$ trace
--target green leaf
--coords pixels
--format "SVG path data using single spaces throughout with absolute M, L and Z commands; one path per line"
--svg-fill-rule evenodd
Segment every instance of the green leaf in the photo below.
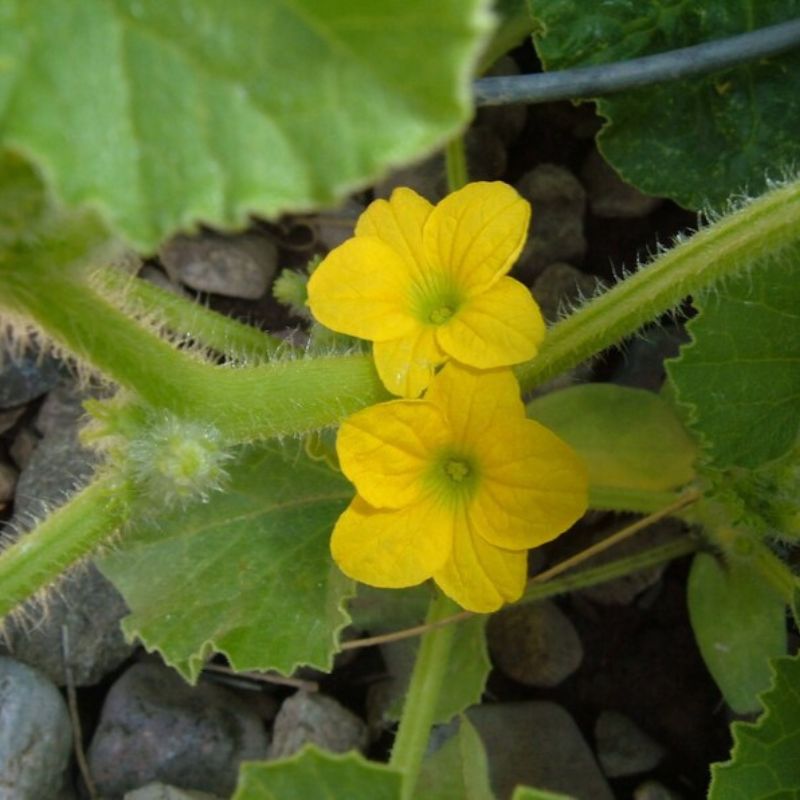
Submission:
M 796 50 L 783 55 L 755 60 L 738 67 L 691 79 L 672 81 L 620 93 L 597 101 L 598 111 L 608 120 L 597 140 L 602 153 L 624 178 L 649 194 L 670 197 L 691 209 L 720 204 L 735 192 L 760 193 L 769 178 L 780 177 L 782 168 L 799 162 L 800 97 L 790 76 L 800 70 L 800 53 Z M 621 61 L 723 38 L 800 16 L 800 0 L 772 3 L 711 0 L 702 3 L 614 0 L 591 4 L 568 0 L 528 0 L 536 22 L 535 41 L 540 58 L 548 71 Z
M 753 468 L 788 453 L 797 440 L 800 423 L 800 247 L 795 247 L 782 256 L 694 299 L 700 314 L 687 325 L 694 341 L 682 347 L 679 359 L 668 363 L 668 374 L 676 389 L 678 400 L 689 407 L 691 425 L 703 441 L 715 468 L 736 466 Z
M 511 800 L 575 800 L 571 797 L 560 793 L 556 793 L 545 790 L 522 786 L 518 786 L 514 791 Z
M 352 752 L 342 755 L 324 752 L 309 744 L 299 753 L 291 758 L 267 763 L 252 762 L 243 764 L 240 770 L 238 786 L 232 800 L 294 800 L 320 798 L 327 800 L 400 800 L 402 775 L 388 766 L 365 760 L 360 754 Z
M 177 507 L 139 523 L 123 536 L 117 548 L 98 561 L 101 569 L 121 591 L 132 613 L 122 623 L 127 636 L 139 638 L 148 649 L 156 649 L 190 681 L 195 681 L 205 661 L 215 650 L 224 653 L 236 670 L 273 669 L 289 674 L 299 663 L 330 670 L 339 632 L 350 620 L 342 605 L 354 593 L 352 584 L 331 561 L 328 544 L 331 528 L 353 493 L 345 479 L 319 463 L 311 462 L 298 451 L 272 443 L 246 449 L 231 470 L 227 490 L 211 495 L 209 501 L 184 508 Z
M 668 404 L 657 395 L 646 391 L 610 384 L 586 384 L 572 387 L 536 398 L 527 405 L 528 415 L 551 429 L 573 447 L 583 458 L 588 468 L 590 485 L 593 491 L 605 492 L 638 490 L 648 492 L 662 492 L 677 488 L 689 482 L 694 476 L 693 464 L 696 454 L 696 446 L 685 430 Z
M 243 225 L 251 212 L 269 216 L 331 202 L 395 166 L 422 156 L 452 136 L 469 119 L 468 80 L 491 22 L 488 0 L 440 0 L 432 17 L 428 0 L 344 0 L 335 3 L 303 0 L 166 3 L 155 0 L 0 1 L 0 143 L 21 150 L 38 163 L 64 201 L 98 207 L 132 242 L 151 250 L 166 234 L 199 221 L 226 226 Z
M 800 684 L 800 655 L 776 659 L 772 664 L 773 678 L 771 687 L 761 698 L 764 712 L 756 723 L 735 722 L 732 726 L 734 744 L 730 761 L 712 765 L 712 780 L 708 796 L 710 800 L 796 800 L 800 795 Z
M 748 713 L 759 710 L 757 695 L 768 687 L 770 682 L 769 659 L 785 654 L 787 645 L 785 602 L 772 586 L 746 564 L 732 561 L 724 567 L 712 555 L 701 553 L 694 557 L 688 583 L 688 604 L 691 623 L 702 655 L 708 669 L 731 708 L 738 713 Z
M 446 740 L 443 745 L 424 761 L 416 788 L 417 796 L 430 800 L 494 800 L 494 795 L 490 787 L 488 765 L 483 743 L 472 725 L 466 717 L 461 717 L 457 734 Z

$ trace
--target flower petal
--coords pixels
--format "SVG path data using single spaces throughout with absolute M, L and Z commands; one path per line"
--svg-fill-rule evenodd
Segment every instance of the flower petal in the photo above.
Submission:
M 433 577 L 443 592 L 465 609 L 479 613 L 489 613 L 498 609 L 505 603 L 517 600 L 523 593 L 527 575 L 527 553 L 523 551 L 504 550 L 487 543 L 473 531 L 469 520 L 466 516 L 458 520 L 451 556 Z
M 430 268 L 448 272 L 463 290 L 486 288 L 510 269 L 525 243 L 530 216 L 530 205 L 509 185 L 499 182 L 474 182 L 449 195 L 438 204 L 428 218 L 423 233 L 425 259 Z
M 446 428 L 442 413 L 427 402 L 399 400 L 374 405 L 352 415 L 342 423 L 337 438 L 337 450 L 342 470 L 364 499 L 373 506 L 387 508 L 399 508 L 419 500 L 424 491 L 422 475 L 430 467 L 430 454 L 439 449 L 445 440 Z
M 400 187 L 393 191 L 389 200 L 380 199 L 373 201 L 360 216 L 355 229 L 355 236 L 370 236 L 379 238 L 409 263 L 420 269 L 424 262 L 422 235 L 424 225 L 433 210 L 433 205 L 410 188 Z
M 532 420 L 510 421 L 496 420 L 492 430 L 492 436 L 483 438 L 477 445 L 476 458 L 481 470 L 481 483 L 470 507 L 475 532 L 488 542 L 499 547 L 519 550 L 538 546 L 551 540 L 571 526 L 587 509 L 588 482 L 586 468 L 582 460 L 571 448 L 548 429 Z
M 394 394 L 410 398 L 418 397 L 431 381 L 434 369 L 447 358 L 436 342 L 434 328 L 421 326 L 419 331 L 409 336 L 385 342 L 374 342 L 373 354 L 377 371 L 385 387 Z
M 448 558 L 452 547 L 453 513 L 437 503 L 421 501 L 399 510 L 374 509 L 358 495 L 337 521 L 331 540 L 331 552 L 335 561 L 346 575 L 368 585 L 389 588 L 397 588 L 415 585 L 432 576 Z
M 520 363 L 533 357 L 545 335 L 545 325 L 539 308 L 527 287 L 512 278 L 504 277 L 486 291 L 468 298 L 459 310 L 448 322 L 437 329 L 437 340 L 442 349 L 453 358 L 467 365 L 482 369 L 487 369 Z
M 513 420 L 523 421 L 525 417 L 525 408 L 520 397 L 519 385 L 511 369 L 500 369 L 489 371 L 478 371 L 453 362 L 448 362 L 435 376 L 425 396 L 425 400 L 439 408 L 447 421 L 454 443 L 471 448 L 487 438 L 487 431 L 493 431 L 489 440 L 494 441 L 494 426 Z
M 407 298 L 409 293 L 411 268 L 404 259 L 382 241 L 372 237 L 358 237 L 347 241 L 330 252 L 310 277 L 308 284 L 308 304 L 316 319 L 333 330 L 362 338 L 381 341 L 397 338 L 411 333 L 420 324 L 409 314 Z

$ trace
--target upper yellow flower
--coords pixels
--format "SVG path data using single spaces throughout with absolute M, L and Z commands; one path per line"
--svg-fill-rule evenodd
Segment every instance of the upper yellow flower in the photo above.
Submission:
M 533 358 L 546 330 L 539 309 L 525 285 L 506 276 L 525 243 L 531 206 L 507 184 L 480 182 L 467 185 L 434 206 L 407 187 L 394 190 L 389 200 L 375 200 L 359 218 L 354 237 L 332 251 L 316 269 L 308 282 L 308 302 L 314 316 L 330 329 L 374 341 L 374 358 L 381 380 L 393 394 L 416 398 L 429 383 L 436 367 L 449 359 L 480 369 L 507 366 Z
M 583 514 L 587 504 L 587 473 L 580 458 L 552 432 L 526 417 L 516 380 L 509 369 L 480 372 L 451 363 L 435 375 L 423 400 L 395 400 L 366 408 L 345 420 L 338 433 L 337 448 L 343 471 L 359 492 L 335 526 L 330 544 L 334 559 L 347 575 L 370 585 L 391 588 L 412 586 L 432 577 L 444 592 L 466 609 L 486 613 L 522 596 L 527 574 L 526 550 L 553 539 Z

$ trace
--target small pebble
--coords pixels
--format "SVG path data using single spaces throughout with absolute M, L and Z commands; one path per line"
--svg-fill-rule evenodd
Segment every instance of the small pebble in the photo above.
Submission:
M 18 471 L 12 466 L 0 460 L 0 504 L 6 504 L 12 500 L 14 496 L 14 492 L 18 478 Z
M 236 236 L 225 236 L 213 233 L 201 233 L 194 236 L 179 235 L 168 241 L 159 252 L 159 258 L 171 280 L 182 283 L 197 291 L 207 292 L 230 297 L 253 300 L 261 298 L 266 292 L 277 269 L 278 253 L 276 246 L 269 238 L 255 234 L 243 234 Z
M 30 462 L 37 447 L 40 441 L 39 437 L 32 428 L 25 424 L 18 431 L 9 449 L 9 454 L 16 465 L 21 470 L 25 470 Z
M 633 800 L 682 800 L 682 795 L 671 790 L 659 782 L 654 780 L 649 780 L 636 787 L 633 794 Z
M 590 209 L 595 216 L 603 218 L 621 218 L 632 219 L 646 216 L 661 204 L 661 198 L 653 197 L 644 194 L 621 178 L 615 170 L 605 160 L 597 150 L 592 150 L 583 165 L 581 172 L 582 181 L 587 190 Z
M 515 274 L 529 282 L 536 278 L 546 266 L 555 262 L 564 261 L 574 264 L 580 264 L 585 256 L 587 244 L 584 234 L 584 218 L 586 206 L 586 194 L 584 188 L 574 175 L 563 167 L 553 164 L 545 163 L 524 174 L 515 186 L 520 194 L 531 203 L 533 211 L 528 239 L 515 269 Z
M 2 434 L 14 427 L 14 426 L 26 410 L 26 406 L 23 405 L 18 407 L 0 410 L 0 434 Z
M 285 700 L 275 720 L 270 755 L 272 759 L 285 758 L 297 752 L 307 743 L 312 743 L 323 749 L 336 753 L 342 753 L 353 749 L 364 750 L 368 740 L 367 726 L 361 719 L 332 698 L 320 694 L 301 691 Z
M 50 355 L 37 355 L 30 350 L 19 356 L 13 356 L 6 351 L 0 351 L 0 409 L 6 409 L 25 404 L 47 392 L 57 384 L 61 375 L 61 362 Z
M 123 800 L 223 800 L 217 795 L 213 795 L 205 792 L 192 790 L 186 790 L 158 782 L 154 782 L 135 790 L 125 793 Z
M 72 750 L 72 730 L 66 704 L 55 686 L 37 671 L 7 657 L 0 657 L 0 800 L 58 800 L 67 780 L 66 771 Z
M 605 774 L 610 778 L 615 778 L 643 773 L 655 768 L 665 755 L 665 751 L 658 743 L 645 733 L 628 717 L 615 711 L 602 711 L 596 722 L 594 732 L 598 760 Z
M 583 648 L 575 628 L 567 616 L 551 601 L 541 601 L 507 608 L 492 616 L 487 627 L 487 639 L 492 658 L 501 671 L 518 682 L 531 687 L 551 688 L 557 686 L 579 668 L 583 657 Z
M 89 395 L 72 381 L 62 381 L 48 393 L 40 408 L 35 421 L 35 427 L 42 436 L 46 436 L 57 431 L 69 428 L 77 429 L 78 425 L 86 416 L 83 407 L 83 402 Z
M 157 662 L 134 664 L 111 687 L 102 709 L 101 717 L 88 751 L 88 760 L 99 792 L 113 798 L 154 781 L 161 781 L 183 789 L 191 789 L 227 796 L 235 789 L 240 763 L 245 760 L 262 760 L 267 754 L 267 735 L 259 719 L 239 696 L 221 687 L 201 682 L 197 687 L 190 686 L 175 672 Z
M 546 320 L 551 323 L 556 322 L 569 311 L 572 306 L 581 302 L 582 298 L 591 298 L 596 292 L 599 284 L 598 279 L 564 262 L 557 262 L 547 266 L 536 279 L 532 287 L 532 292 Z

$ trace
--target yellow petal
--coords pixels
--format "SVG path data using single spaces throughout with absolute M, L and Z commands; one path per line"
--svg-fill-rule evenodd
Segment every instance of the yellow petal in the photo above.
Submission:
M 315 318 L 324 325 L 336 331 L 371 340 L 389 340 L 409 334 L 419 324 L 409 313 L 407 300 L 410 289 L 410 268 L 404 259 L 378 238 L 358 237 L 347 241 L 330 252 L 313 273 L 308 283 L 308 304 Z
M 389 200 L 380 199 L 371 203 L 359 218 L 355 230 L 355 236 L 370 236 L 379 238 L 409 263 L 421 268 L 424 261 L 422 239 L 423 226 L 433 209 L 432 204 L 409 188 L 402 187 L 394 190 Z
M 463 290 L 485 288 L 510 269 L 525 243 L 530 216 L 530 205 L 509 185 L 499 182 L 477 182 L 471 183 L 443 199 L 428 217 L 423 234 L 425 260 L 430 267 L 448 272 Z
M 533 357 L 545 335 L 545 325 L 539 308 L 528 289 L 522 284 L 512 278 L 504 277 L 486 291 L 468 298 L 454 316 L 445 324 L 437 327 L 437 340 L 442 349 L 453 358 L 465 364 L 481 369 L 488 369 L 520 363 Z
M 527 555 L 525 551 L 504 550 L 488 543 L 473 532 L 467 516 L 458 520 L 454 537 L 452 553 L 441 569 L 434 573 L 434 579 L 443 592 L 465 609 L 479 613 L 489 613 L 498 609 L 505 603 L 517 600 L 523 593 L 527 575 Z
M 432 327 L 420 326 L 417 332 L 409 336 L 385 342 L 376 342 L 373 347 L 373 354 L 377 371 L 385 387 L 394 394 L 410 398 L 418 397 L 430 382 L 435 368 L 447 358 L 437 344 L 435 338 L 435 331 Z
M 491 437 L 485 437 L 475 445 L 476 461 L 480 464 L 481 481 L 470 507 L 474 530 L 484 539 L 495 546 L 517 550 L 537 546 L 551 540 L 571 526 L 586 511 L 588 486 L 586 468 L 579 456 L 550 430 L 531 420 L 504 422 L 499 420 L 493 425 Z
M 425 400 L 439 408 L 447 421 L 454 443 L 470 450 L 484 439 L 494 441 L 494 426 L 513 420 L 524 421 L 525 409 L 520 396 L 519 386 L 511 369 L 500 369 L 489 371 L 478 371 L 453 362 L 448 362 L 435 376 L 425 396 Z
M 415 585 L 431 577 L 449 557 L 452 546 L 452 512 L 432 502 L 419 502 L 399 510 L 382 510 L 374 509 L 357 496 L 337 521 L 331 540 L 332 557 L 346 575 L 368 585 L 389 588 L 397 588 Z
M 337 438 L 337 450 L 342 470 L 367 502 L 376 507 L 399 508 L 419 500 L 424 490 L 421 478 L 430 466 L 430 454 L 437 451 L 445 440 L 445 425 L 441 412 L 433 406 L 422 401 L 398 400 L 371 406 L 350 416 L 342 423 Z

